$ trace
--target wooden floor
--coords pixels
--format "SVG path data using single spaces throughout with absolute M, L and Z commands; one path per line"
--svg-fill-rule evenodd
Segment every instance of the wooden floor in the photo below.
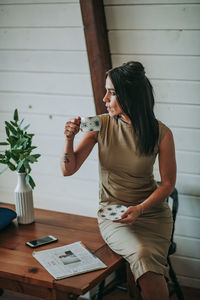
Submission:
M 40 298 L 24 295 L 17 293 L 12 292 L 7 290 L 5 290 L 3 295 L 0 298 L 0 300 L 45 300 Z M 200 298 L 200 289 L 182 288 L 184 294 L 185 300 L 199 300 Z M 103 300 L 129 300 L 127 296 L 127 293 L 116 289 L 115 291 L 114 291 L 110 294 L 104 297 Z M 177 300 L 176 296 L 174 295 L 169 299 L 172 300 Z

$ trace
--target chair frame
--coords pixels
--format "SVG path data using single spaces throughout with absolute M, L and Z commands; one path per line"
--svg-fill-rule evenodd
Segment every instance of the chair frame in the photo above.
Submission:
M 184 297 L 182 291 L 175 273 L 171 263 L 170 256 L 176 252 L 176 243 L 174 242 L 174 238 L 175 224 L 176 218 L 178 211 L 179 204 L 178 197 L 178 192 L 176 188 L 175 187 L 172 193 L 171 193 L 167 199 L 168 204 L 169 202 L 169 198 L 171 198 L 173 202 L 172 203 L 172 208 L 173 226 L 171 238 L 171 242 L 168 253 L 167 259 L 169 267 L 169 275 L 172 282 L 173 288 L 169 293 L 170 297 L 175 293 L 177 297 L 178 300 L 184 300 Z

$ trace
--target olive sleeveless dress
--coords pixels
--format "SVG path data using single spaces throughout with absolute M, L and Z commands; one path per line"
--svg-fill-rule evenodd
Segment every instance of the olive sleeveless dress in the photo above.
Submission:
M 134 131 L 132 125 L 126 123 L 119 118 L 112 118 L 107 114 L 99 115 L 100 119 L 101 127 L 98 137 L 99 157 L 99 195 L 100 201 L 99 206 L 99 210 L 111 204 L 115 204 L 124 205 L 128 207 L 136 205 L 142 202 L 158 187 L 153 175 L 153 167 L 158 151 L 160 142 L 169 128 L 159 121 L 159 136 L 158 143 L 155 147 L 153 155 L 147 156 L 137 154 Z M 101 217 L 98 211 L 98 222 L 102 237 L 113 251 L 123 256 L 129 262 L 133 274 L 136 280 L 146 272 L 151 271 L 168 277 L 168 272 L 167 257 L 172 229 L 173 223 L 171 212 L 166 200 L 158 205 L 146 211 L 131 225 L 116 223 Z

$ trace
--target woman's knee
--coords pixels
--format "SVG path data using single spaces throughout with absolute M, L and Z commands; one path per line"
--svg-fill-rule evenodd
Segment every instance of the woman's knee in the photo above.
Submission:
M 139 248 L 138 249 L 135 254 L 136 259 L 139 260 L 143 259 L 144 258 L 148 258 L 152 257 L 152 250 L 148 247 L 142 246 Z
M 139 262 L 151 261 L 152 259 L 152 252 L 149 248 L 144 246 L 140 246 L 133 252 L 125 257 L 130 264 L 131 266 L 131 268 L 135 266 L 137 268 L 135 265 L 136 264 Z

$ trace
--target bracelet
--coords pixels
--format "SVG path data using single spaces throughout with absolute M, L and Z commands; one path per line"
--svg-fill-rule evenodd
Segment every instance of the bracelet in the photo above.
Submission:
M 141 208 L 141 216 L 143 214 L 144 210 L 143 203 L 139 205 Z
M 71 156 L 75 154 L 73 153 L 64 153 L 64 155 L 63 159 L 64 163 L 69 162 L 68 156 Z

